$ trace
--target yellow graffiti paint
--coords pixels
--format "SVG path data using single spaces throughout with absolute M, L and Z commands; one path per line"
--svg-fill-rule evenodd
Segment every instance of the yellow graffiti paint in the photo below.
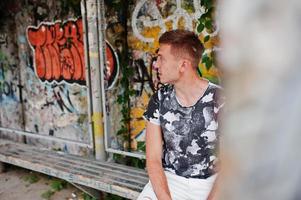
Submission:
M 202 63 L 200 63 L 199 66 L 199 68 L 201 72 L 203 77 L 206 78 L 211 81 L 215 83 L 219 83 L 219 79 L 221 76 L 220 71 L 214 66 L 212 66 L 208 71 L 206 68 L 204 64 Z
M 144 108 L 132 108 L 131 111 L 131 117 L 132 119 L 130 123 L 131 127 L 131 138 L 135 138 L 145 127 L 145 121 L 142 117 L 145 110 Z
M 150 99 L 150 96 L 144 91 L 143 90 L 141 97 L 141 102 L 144 108 L 146 108 L 146 106 L 147 106 Z
M 182 17 L 181 17 L 178 22 L 178 28 L 181 29 L 185 29 L 185 27 L 186 23 L 184 18 Z
M 100 113 L 94 113 L 92 116 L 92 121 L 94 126 L 93 127 L 95 140 L 98 137 L 103 137 L 104 133 L 103 124 L 103 114 L 99 112 Z
M 104 150 L 104 135 L 103 120 L 102 113 L 99 112 L 92 115 L 93 129 L 94 135 L 94 139 L 95 147 L 96 157 L 103 159 L 105 158 L 105 155 L 103 154 Z
M 172 28 L 173 24 L 172 21 L 167 21 L 168 22 L 165 22 L 167 32 L 168 31 L 174 29 Z
M 156 27 L 145 27 L 142 31 L 141 33 L 144 37 L 149 38 L 153 38 L 155 42 L 151 43 L 146 43 L 138 39 L 133 35 L 129 36 L 128 41 L 129 47 L 137 50 L 141 50 L 147 52 L 155 53 L 155 52 L 159 46 L 158 39 L 161 28 L 158 26 L 154 26 Z
M 131 137 L 134 142 L 132 144 L 132 148 L 135 149 L 135 144 L 137 143 L 135 139 L 135 137 L 145 129 L 146 123 L 144 119 L 143 118 L 143 113 L 144 113 L 147 106 L 150 98 L 150 94 L 147 94 L 147 92 L 143 91 L 141 96 L 137 101 L 135 107 L 131 108 L 131 119 L 132 119 L 130 123 L 131 129 Z
M 99 53 L 97 52 L 91 52 L 90 50 L 89 55 L 89 57 L 92 58 L 98 58 L 99 57 Z

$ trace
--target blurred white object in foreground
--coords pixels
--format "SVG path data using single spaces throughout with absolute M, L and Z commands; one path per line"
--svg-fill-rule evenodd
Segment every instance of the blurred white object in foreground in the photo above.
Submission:
M 218 199 L 233 200 L 294 200 L 301 199 L 300 185 L 301 181 L 301 77 L 301 0 L 282 1 L 278 0 L 228 0 L 226 1 L 219 1 L 222 49 L 219 59 L 222 69 L 226 72 L 224 77 L 227 100 L 226 106 L 227 110 L 223 120 L 223 139 L 222 152 L 226 155 L 221 166 L 226 172 L 222 179 L 220 194 Z

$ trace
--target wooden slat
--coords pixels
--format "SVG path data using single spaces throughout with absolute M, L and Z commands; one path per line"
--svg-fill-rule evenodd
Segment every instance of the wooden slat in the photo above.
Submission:
M 110 166 L 106 167 L 97 166 L 89 163 L 89 161 L 84 162 L 73 159 L 67 158 L 62 156 L 62 157 L 57 158 L 57 156 L 51 155 L 47 154 L 49 155 L 43 155 L 42 159 L 50 161 L 54 162 L 53 161 L 54 158 L 56 162 L 55 164 L 57 165 L 64 164 L 68 164 L 71 166 L 80 168 L 79 171 L 89 171 L 89 173 L 93 174 L 98 174 L 99 172 L 103 172 L 103 174 L 106 174 L 116 178 L 123 177 L 124 177 L 137 183 L 144 184 L 148 179 L 144 171 L 143 177 L 142 175 L 135 175 L 125 169 L 128 167 L 124 168 L 123 166 L 123 171 L 122 171 L 118 169 L 110 168 Z M 40 158 L 34 155 L 36 154 L 30 156 L 34 157 L 35 159 L 39 159 Z M 30 152 L 24 152 L 24 154 L 28 154 Z
M 147 182 L 148 178 L 145 171 L 143 170 L 114 163 L 102 162 L 93 159 L 45 150 L 40 149 L 32 146 L 16 143 L 0 141 L 0 161 L 8 163 L 59 178 L 64 179 L 70 182 L 79 184 L 109 193 L 116 194 L 123 197 L 131 199 L 136 199 L 139 193 Z
M 67 160 L 66 163 L 63 163 L 57 162 L 54 164 L 48 164 L 55 168 L 63 171 L 67 171 L 73 174 L 80 175 L 88 177 L 92 179 L 99 179 L 99 177 L 102 177 L 102 179 L 106 179 L 108 183 L 116 185 L 124 186 L 137 191 L 140 191 L 140 188 L 144 185 L 146 181 L 142 182 L 143 181 L 137 181 L 131 177 L 131 178 L 124 173 L 124 175 L 122 176 L 117 176 L 112 173 L 107 173 L 103 171 L 101 171 L 97 172 L 88 170 L 84 168 L 77 167 L 71 163 L 71 165 L 70 165 Z M 50 160 L 44 157 L 45 158 L 36 158 L 33 154 L 30 158 L 27 154 L 22 154 L 22 160 L 25 160 L 32 163 L 39 164 L 51 163 L 55 160 Z M 7 153 L 6 151 L 5 155 L 8 156 L 12 156 L 21 159 L 20 157 L 21 156 L 11 152 Z

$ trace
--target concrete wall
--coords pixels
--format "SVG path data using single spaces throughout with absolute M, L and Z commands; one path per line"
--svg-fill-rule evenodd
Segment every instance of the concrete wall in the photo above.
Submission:
M 1 90 L 0 101 L 1 117 L 0 119 L 1 127 L 12 128 L 46 136 L 62 138 L 69 140 L 73 140 L 82 143 L 90 143 L 90 138 L 88 128 L 87 101 L 87 90 L 85 86 L 85 67 L 83 50 L 82 31 L 81 21 L 76 20 L 77 16 L 72 10 L 67 14 L 62 14 L 62 6 L 59 1 L 52 0 L 46 1 L 35 1 L 12 1 L 3 6 L 1 12 L 8 9 L 9 15 L 4 18 L 6 26 L 1 29 L 1 35 L 5 38 L 5 42 L 1 44 L 0 56 L 1 62 L 1 75 L 0 80 Z M 47 146 L 54 149 L 61 149 L 71 153 L 82 154 L 89 154 L 90 150 L 86 148 L 80 148 L 76 145 L 71 145 L 66 142 L 59 143 L 44 139 L 33 139 L 28 137 L 26 141 L 36 145 Z M 1 137 L 15 137 L 15 134 L 7 132 L 5 135 L 3 131 Z

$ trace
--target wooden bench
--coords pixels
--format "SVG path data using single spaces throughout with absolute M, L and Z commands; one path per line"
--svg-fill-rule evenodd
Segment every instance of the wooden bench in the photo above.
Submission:
M 65 180 L 71 183 L 77 184 L 105 192 L 114 194 L 131 199 L 136 199 L 139 193 L 147 182 L 148 178 L 146 173 L 144 170 L 113 163 L 98 161 L 94 159 L 81 157 L 34 147 L 29 145 L 17 143 L 1 140 L 0 145 L 0 162 L 7 163 L 42 173 Z

